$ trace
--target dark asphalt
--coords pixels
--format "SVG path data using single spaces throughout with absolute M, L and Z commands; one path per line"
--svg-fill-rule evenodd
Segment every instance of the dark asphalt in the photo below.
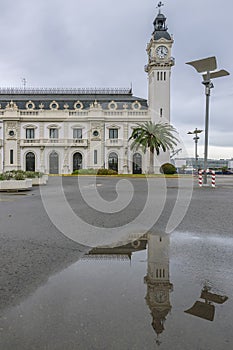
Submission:
M 79 259 L 89 248 L 72 241 L 62 235 L 51 222 L 42 204 L 39 188 L 35 188 L 24 194 L 0 194 L 0 264 L 1 268 L 0 285 L 0 311 L 3 312 L 5 308 L 15 305 L 32 293 L 41 285 L 45 283 L 49 276 L 63 269 Z M 217 234 L 232 237 L 233 233 L 233 182 L 228 176 L 227 181 L 220 179 L 217 189 L 207 188 L 198 188 L 195 184 L 190 205 L 184 219 L 176 230 L 208 234 Z M 67 199 L 74 211 L 87 221 L 98 226 L 115 227 L 123 222 L 126 222 L 139 214 L 145 202 L 147 194 L 147 182 L 143 179 L 130 179 L 136 194 L 127 210 L 117 215 L 111 214 L 101 214 L 90 208 L 83 202 L 77 189 L 77 178 L 67 177 L 64 181 L 64 188 Z M 177 197 L 177 179 L 168 179 L 167 184 L 167 190 L 166 205 L 160 218 L 154 226 L 154 230 L 164 230 Z M 97 182 L 101 185 L 99 192 L 107 201 L 116 199 L 115 185 L 119 178 L 98 178 Z M 56 192 L 56 178 L 51 177 L 47 186 L 53 186 Z M 154 182 L 158 187 L 161 179 L 149 179 Z M 88 185 L 94 182 L 92 177 L 86 179 Z

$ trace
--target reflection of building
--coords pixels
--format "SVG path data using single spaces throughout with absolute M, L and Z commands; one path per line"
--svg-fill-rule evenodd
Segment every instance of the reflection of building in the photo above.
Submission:
M 170 282 L 169 275 L 169 255 L 170 239 L 169 235 L 163 234 L 164 235 L 148 234 L 148 267 L 147 274 L 144 280 L 147 285 L 146 301 L 151 311 L 152 319 L 153 317 L 152 325 L 157 335 L 161 334 L 164 330 L 164 324 L 167 316 L 171 309 L 170 296 L 173 286 Z
M 154 31 L 147 49 L 148 59 L 146 70 L 148 77 L 148 101 L 144 98 L 134 96 L 131 89 L 30 89 L 4 88 L 0 89 L 0 172 L 16 169 L 35 171 L 40 171 L 53 174 L 68 174 L 81 168 L 93 168 L 97 169 L 103 167 L 112 169 L 122 173 L 139 173 L 148 171 L 149 163 L 149 157 L 140 150 L 136 152 L 130 150 L 128 141 L 133 129 L 137 124 L 151 120 L 155 122 L 163 121 L 170 122 L 170 83 L 171 69 L 174 64 L 174 60 L 171 56 L 171 52 L 173 41 L 167 30 L 165 16 L 159 12 L 154 22 Z M 170 159 L 166 152 L 157 157 L 162 164 Z M 155 170 L 160 169 L 158 164 Z
M 107 259 L 107 260 L 111 259 L 124 260 L 131 260 L 132 255 L 133 253 L 138 251 L 145 250 L 146 248 L 147 240 L 144 236 L 138 239 L 123 245 L 115 247 L 102 247 L 94 248 L 88 252 L 88 253 L 83 256 L 83 259 L 91 259 L 102 260 Z

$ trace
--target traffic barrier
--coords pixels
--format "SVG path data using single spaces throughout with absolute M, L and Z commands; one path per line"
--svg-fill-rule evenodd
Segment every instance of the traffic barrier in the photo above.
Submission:
M 214 189 L 216 186 L 216 175 L 214 170 L 207 169 L 206 173 L 207 171 L 207 173 L 211 173 L 211 185 Z M 202 187 L 203 185 L 203 173 L 205 173 L 205 170 L 199 170 L 199 175 L 198 179 L 199 183 L 199 187 Z

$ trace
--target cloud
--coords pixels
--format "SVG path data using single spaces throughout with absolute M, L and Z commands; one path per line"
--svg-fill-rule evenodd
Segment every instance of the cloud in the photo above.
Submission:
M 7 1 L 1 0 L 0 36 L 1 44 L 1 56 L 0 61 L 2 86 L 20 86 L 22 77 L 26 78 L 29 86 L 112 87 L 128 87 L 132 81 L 135 96 L 147 97 L 147 76 L 143 68 L 147 62 L 146 45 L 150 40 L 153 29 L 153 21 L 157 13 L 155 2 L 141 2 L 133 0 L 122 1 L 97 0 L 33 0 Z M 172 101 L 172 122 L 179 126 L 184 135 L 189 128 L 204 127 L 204 117 L 205 109 L 204 88 L 201 83 L 201 78 L 192 67 L 184 63 L 190 60 L 216 55 L 219 67 L 233 72 L 233 47 L 230 43 L 233 2 L 225 1 L 223 11 L 219 11 L 219 5 L 215 7 L 212 0 L 189 2 L 184 0 L 168 1 L 162 9 L 166 16 L 169 32 L 174 34 L 173 55 L 177 62 L 172 71 L 171 97 Z M 214 81 L 215 88 L 211 93 L 210 128 L 216 147 L 230 146 L 231 142 L 227 131 L 232 129 L 232 99 L 233 91 L 232 76 Z

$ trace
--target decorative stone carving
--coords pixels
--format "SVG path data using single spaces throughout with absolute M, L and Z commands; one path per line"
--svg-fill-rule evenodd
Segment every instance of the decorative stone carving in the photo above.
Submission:
M 96 99 L 94 102 L 90 104 L 90 109 L 101 110 L 102 109 L 101 106 L 97 101 Z
M 59 105 L 56 101 L 52 101 L 49 106 L 50 109 L 53 110 L 58 110 L 59 109 Z
M 39 105 L 40 110 L 42 111 L 44 109 L 44 105 L 45 104 L 41 103 Z
M 35 109 L 35 105 L 32 101 L 28 101 L 26 104 L 26 109 L 29 110 L 34 110 Z
M 83 103 L 79 101 L 78 101 L 74 103 L 74 109 L 77 110 L 82 110 L 83 108 Z
M 134 101 L 136 102 L 132 103 L 132 109 L 135 110 L 140 110 L 141 109 L 141 105 L 138 101 Z
M 18 109 L 18 107 L 16 103 L 11 100 L 12 101 L 8 102 L 5 108 L 6 110 L 11 111 L 17 111 Z
M 115 101 L 111 101 L 108 105 L 108 108 L 111 110 L 116 110 L 117 108 L 117 103 Z

